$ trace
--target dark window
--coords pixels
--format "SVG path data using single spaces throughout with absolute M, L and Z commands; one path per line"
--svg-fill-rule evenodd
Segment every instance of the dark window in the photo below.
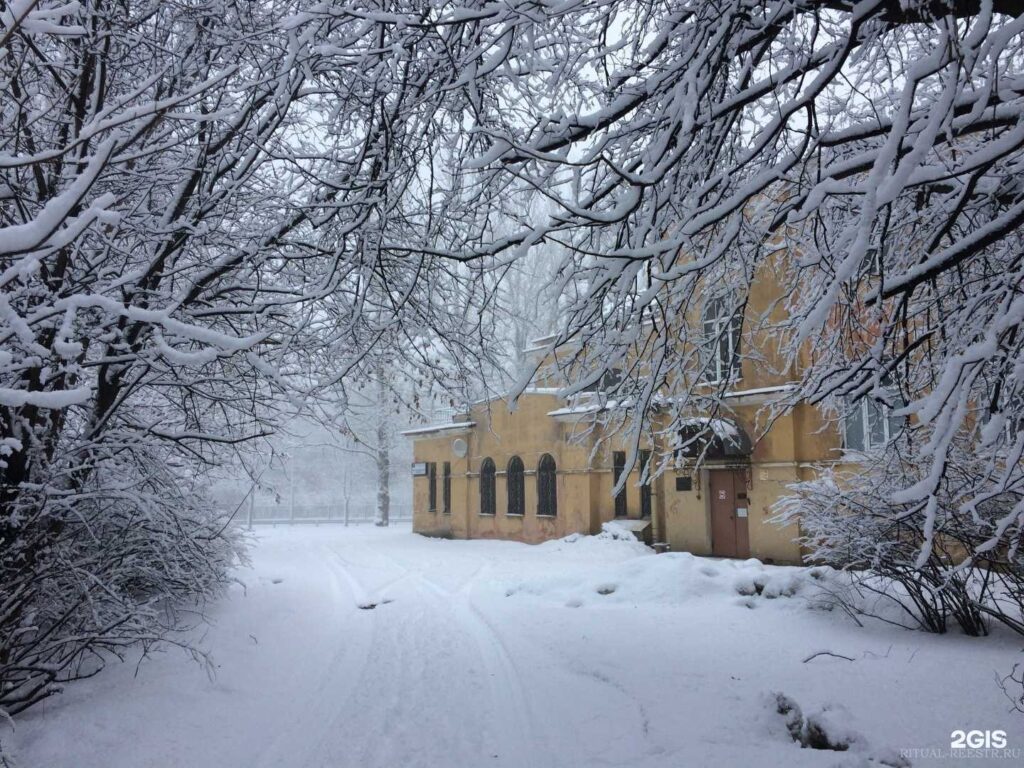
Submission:
M 738 379 L 740 374 L 739 350 L 742 324 L 742 316 L 735 308 L 731 307 L 727 297 L 718 297 L 708 301 L 704 308 L 702 320 L 704 345 L 706 350 L 706 357 L 703 378 L 707 383 L 718 383 L 730 379 Z
M 495 465 L 492 459 L 486 457 L 481 464 L 480 477 L 480 515 L 494 515 L 496 506 L 495 502 L 496 498 L 495 487 Z
M 617 485 L 624 471 L 626 460 L 626 452 L 616 451 L 613 454 L 613 484 Z M 624 482 L 622 488 L 615 494 L 615 517 L 623 517 L 627 516 L 627 508 L 626 485 Z
M 684 477 L 676 477 L 675 486 L 677 491 L 692 491 L 692 478 L 688 476 Z
M 539 516 L 555 517 L 557 513 L 556 462 L 549 454 L 544 454 L 538 463 L 537 478 L 538 504 L 537 512 Z
M 612 369 L 603 372 L 598 382 L 591 384 L 579 391 L 584 392 L 597 392 L 606 393 L 612 391 L 623 382 L 623 373 L 618 369 Z
M 524 466 L 522 460 L 517 456 L 513 456 L 507 466 L 507 494 L 508 499 L 507 515 L 523 516 L 525 507 L 524 496 Z
M 651 450 L 640 450 L 640 470 L 642 482 L 641 489 L 641 516 L 644 518 L 650 518 L 652 513 L 652 501 L 651 478 L 644 476 L 645 471 L 648 471 L 651 455 Z
M 430 462 L 428 465 L 428 488 L 429 512 L 437 512 L 437 488 L 436 463 Z
M 442 488 L 442 510 L 444 514 L 450 514 L 452 510 L 451 505 L 451 464 L 447 461 L 443 463 Z

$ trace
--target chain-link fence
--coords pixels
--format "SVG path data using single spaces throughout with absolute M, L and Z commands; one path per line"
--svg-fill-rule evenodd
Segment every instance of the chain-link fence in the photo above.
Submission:
M 375 522 L 376 512 L 372 506 L 362 505 L 349 505 L 341 504 L 302 505 L 243 505 L 236 517 L 237 521 L 246 524 L 313 524 L 326 523 L 352 525 L 371 523 Z M 392 505 L 389 514 L 389 522 L 410 522 L 412 518 L 412 508 L 407 505 Z

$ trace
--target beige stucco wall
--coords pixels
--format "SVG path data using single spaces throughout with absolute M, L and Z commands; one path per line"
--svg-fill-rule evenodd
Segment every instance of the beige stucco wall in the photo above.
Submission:
M 428 478 L 413 478 L 414 530 L 422 534 L 460 538 L 497 538 L 537 542 L 574 533 L 598 533 L 603 522 L 614 519 L 612 452 L 628 448 L 612 438 L 593 452 L 593 438 L 574 439 L 575 424 L 546 415 L 563 404 L 555 395 L 527 394 L 521 399 L 517 410 L 510 413 L 503 401 L 479 406 L 469 414 L 476 426 L 415 436 L 414 461 L 437 463 L 437 512 L 428 511 Z M 840 442 L 834 429 L 819 430 L 825 423 L 814 407 L 801 405 L 777 419 L 756 445 L 745 470 L 748 498 L 748 524 L 751 556 L 779 563 L 799 563 L 801 556 L 796 525 L 784 529 L 769 523 L 772 505 L 785 494 L 787 485 L 810 476 L 809 462 L 831 459 Z M 692 490 L 676 491 L 675 476 L 692 474 L 685 466 L 656 478 L 652 487 L 653 540 L 667 542 L 672 550 L 708 555 L 712 552 L 710 513 L 705 491 L 708 468 L 725 468 L 726 464 L 711 464 L 693 474 Z M 557 465 L 558 514 L 554 519 L 537 516 L 536 468 L 543 453 L 551 454 Z M 518 455 L 525 464 L 525 515 L 507 515 L 506 467 L 511 456 Z M 481 461 L 488 456 L 496 463 L 496 516 L 480 515 L 479 476 Z M 728 415 L 751 434 L 757 434 L 758 403 L 750 403 L 737 407 Z M 626 487 L 628 514 L 632 519 L 640 516 L 639 468 L 634 468 Z M 443 514 L 443 461 L 452 463 L 452 513 Z M 466 458 L 455 457 L 451 444 L 457 437 L 466 441 L 469 447 Z
M 627 448 L 613 441 L 604 444 L 592 455 L 594 441 L 580 432 L 573 420 L 552 418 L 547 414 L 564 406 L 563 400 L 551 394 L 526 394 L 521 399 L 513 413 L 502 400 L 476 406 L 467 417 L 476 425 L 472 429 L 450 430 L 414 435 L 414 462 L 434 462 L 437 466 L 438 511 L 428 511 L 428 477 L 413 477 L 414 530 L 423 534 L 461 538 L 498 538 L 537 542 L 574 533 L 599 533 L 602 523 L 614 517 L 612 453 Z M 537 516 L 537 465 L 546 452 L 556 461 L 557 516 L 552 518 Z M 506 468 L 512 456 L 519 456 L 525 467 L 525 515 L 508 515 Z M 489 456 L 496 465 L 496 515 L 480 515 L 479 473 L 483 460 Z M 626 487 L 628 517 L 640 517 L 639 467 L 633 469 Z M 452 463 L 452 512 L 445 515 L 442 510 L 442 469 L 444 460 Z M 461 459 L 453 455 L 452 444 L 459 437 L 468 443 L 467 456 Z M 652 487 L 652 507 L 660 503 L 660 480 Z

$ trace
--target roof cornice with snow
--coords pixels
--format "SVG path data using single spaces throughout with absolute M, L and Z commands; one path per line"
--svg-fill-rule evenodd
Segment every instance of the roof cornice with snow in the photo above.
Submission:
M 463 422 L 455 422 L 429 425 L 400 432 L 401 435 L 414 438 L 426 436 L 440 432 L 463 432 L 468 431 L 476 426 L 476 422 L 469 421 Z

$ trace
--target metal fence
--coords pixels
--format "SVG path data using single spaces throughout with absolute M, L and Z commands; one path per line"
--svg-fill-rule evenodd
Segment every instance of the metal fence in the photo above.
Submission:
M 256 505 L 245 505 L 236 519 L 242 524 L 334 524 L 353 525 L 371 523 L 375 521 L 376 510 L 371 506 L 359 505 L 358 509 L 352 508 L 346 509 L 345 503 L 330 505 L 295 506 L 281 505 L 264 506 Z M 389 514 L 389 522 L 412 522 L 412 508 L 406 505 L 392 505 Z

